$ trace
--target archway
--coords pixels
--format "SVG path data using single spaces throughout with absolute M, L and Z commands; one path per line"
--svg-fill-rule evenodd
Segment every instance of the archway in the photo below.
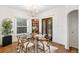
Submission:
M 74 10 L 68 13 L 68 18 L 67 16 L 68 20 L 68 42 L 67 40 L 68 44 L 69 49 L 71 47 L 79 49 L 78 48 L 78 10 Z

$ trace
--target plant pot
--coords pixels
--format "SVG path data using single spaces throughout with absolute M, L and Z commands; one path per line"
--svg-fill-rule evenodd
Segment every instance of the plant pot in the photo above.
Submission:
M 4 36 L 2 39 L 2 45 L 3 47 L 8 45 L 11 44 L 12 44 L 12 36 L 10 35 L 8 36 Z

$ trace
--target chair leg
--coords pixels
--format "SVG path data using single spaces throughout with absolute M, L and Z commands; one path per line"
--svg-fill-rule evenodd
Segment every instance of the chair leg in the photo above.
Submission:
M 45 47 L 43 46 L 44 54 L 45 52 Z
M 25 49 L 25 53 L 27 53 L 27 46 Z
M 49 48 L 49 53 L 51 53 L 50 49 L 50 45 L 48 48 Z

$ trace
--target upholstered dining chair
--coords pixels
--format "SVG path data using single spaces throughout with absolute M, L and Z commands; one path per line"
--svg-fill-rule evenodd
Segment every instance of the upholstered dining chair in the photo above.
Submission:
M 38 48 L 42 50 L 43 50 L 44 54 L 46 52 L 50 52 L 49 40 L 45 38 L 45 35 L 40 35 L 38 39 Z
M 27 38 L 26 42 L 24 44 L 25 49 L 25 53 L 32 52 L 34 52 L 34 43 L 33 39 L 31 35 L 28 35 Z
M 23 36 L 17 36 L 18 41 L 17 46 L 17 52 L 20 53 L 27 53 L 29 48 L 31 51 L 31 47 L 35 46 L 34 45 L 33 41 L 31 40 L 33 40 L 31 36 L 28 36 L 24 38 Z
M 21 37 L 19 36 L 17 36 L 18 41 L 17 44 L 17 51 L 18 53 L 22 53 L 23 51 L 23 42 Z
M 24 53 L 25 51 L 24 43 L 26 43 L 27 42 L 28 44 L 27 37 L 27 35 L 26 37 L 23 33 L 23 35 L 17 35 L 17 41 L 18 39 L 17 46 L 17 52 L 20 53 Z

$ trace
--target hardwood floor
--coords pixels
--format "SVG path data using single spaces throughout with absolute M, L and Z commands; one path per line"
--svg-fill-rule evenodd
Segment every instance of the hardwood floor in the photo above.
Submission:
M 64 45 L 62 45 L 54 42 L 50 44 L 52 44 L 52 45 L 58 48 L 55 52 L 56 53 L 78 53 L 78 49 L 76 48 L 70 47 L 69 50 L 65 49 Z
M 0 53 L 16 53 L 16 43 L 13 43 L 4 47 L 0 47 Z
M 55 51 L 53 52 L 56 53 L 78 53 L 78 49 L 72 47 L 71 46 L 69 50 L 66 50 L 63 45 L 53 42 L 51 42 L 51 45 L 56 47 L 59 48 Z M 17 53 L 16 50 L 16 43 L 14 43 L 12 44 L 4 47 L 0 47 L 0 53 Z

